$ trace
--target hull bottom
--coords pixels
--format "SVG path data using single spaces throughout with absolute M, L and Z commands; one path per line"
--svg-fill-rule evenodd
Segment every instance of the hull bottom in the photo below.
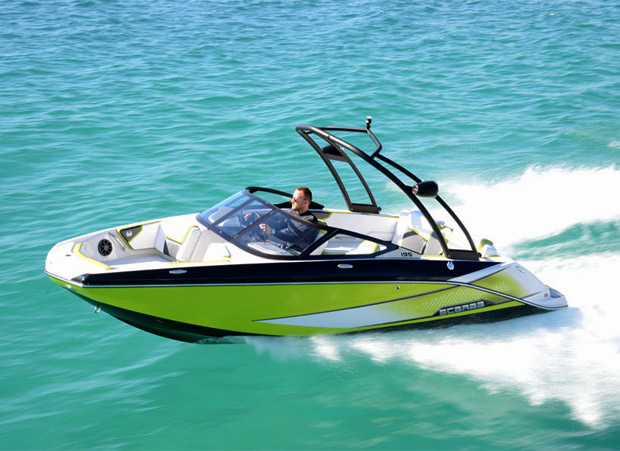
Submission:
M 189 324 L 140 313 L 105 304 L 88 298 L 84 296 L 74 293 L 79 297 L 95 307 L 119 320 L 144 331 L 167 338 L 190 343 L 231 343 L 237 341 L 233 337 L 251 336 L 255 334 L 230 331 Z
M 244 333 L 199 326 L 157 317 L 101 303 L 75 293 L 82 299 L 112 316 L 126 323 L 144 331 L 163 337 L 185 342 L 209 344 L 214 343 L 237 343 L 242 341 L 241 337 L 250 336 L 259 336 L 258 334 Z M 341 335 L 346 335 L 366 333 L 389 332 L 413 329 L 434 329 L 443 328 L 455 325 L 488 323 L 510 319 L 533 314 L 543 313 L 547 311 L 527 305 L 515 306 L 498 310 L 448 318 L 437 321 L 415 323 L 397 326 L 391 326 L 360 331 L 342 333 Z

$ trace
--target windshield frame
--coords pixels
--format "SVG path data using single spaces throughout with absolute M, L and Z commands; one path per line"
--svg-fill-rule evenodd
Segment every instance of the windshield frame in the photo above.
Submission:
M 301 260 L 348 259 L 373 258 L 399 248 L 396 244 L 352 231 L 332 227 L 323 224 L 307 222 L 298 218 L 282 209 L 285 204 L 274 205 L 254 194 L 254 186 L 240 191 L 196 216 L 197 221 L 227 241 L 251 254 L 270 259 L 285 260 Z M 298 254 L 280 255 L 263 252 L 244 243 L 240 238 L 246 235 L 270 218 L 277 215 L 282 215 L 306 226 L 324 231 L 322 236 L 318 236 Z M 309 255 L 323 244 L 338 235 L 346 235 L 351 237 L 374 242 L 381 246 L 382 250 L 371 254 L 351 255 L 344 254 L 340 255 Z M 219 226 L 253 202 L 257 202 L 269 210 L 269 211 L 248 225 L 241 228 L 233 235 Z M 215 221 L 211 221 L 204 215 L 218 206 L 227 208 L 229 199 L 235 203 L 231 210 L 220 216 Z M 239 203 L 239 198 L 243 196 L 247 198 Z

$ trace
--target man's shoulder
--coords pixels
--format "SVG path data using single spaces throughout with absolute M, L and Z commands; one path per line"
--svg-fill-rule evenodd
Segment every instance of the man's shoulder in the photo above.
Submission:
M 311 211 L 307 210 L 307 211 L 300 215 L 303 219 L 309 222 L 315 223 L 319 222 L 317 218 Z

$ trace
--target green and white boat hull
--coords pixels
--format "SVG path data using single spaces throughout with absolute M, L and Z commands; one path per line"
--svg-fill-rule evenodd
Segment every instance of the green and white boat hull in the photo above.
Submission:
M 495 262 L 489 267 L 467 275 L 442 281 L 340 281 L 237 283 L 184 283 L 180 279 L 149 285 L 89 285 L 49 275 L 53 281 L 94 305 L 97 310 L 102 310 L 128 323 L 157 334 L 186 341 L 198 341 L 211 337 L 242 335 L 301 336 L 348 333 L 459 321 L 467 317 L 496 317 L 498 312 L 514 314 L 531 312 L 532 308 L 550 310 L 563 307 L 566 301 L 515 262 Z M 246 265 L 219 264 L 234 273 L 247 270 Z M 347 275 L 353 274 L 362 262 L 348 261 Z M 175 266 L 169 271 L 197 271 L 197 266 Z M 337 266 L 328 260 L 313 264 Z M 441 263 L 446 267 L 448 262 L 433 260 L 433 264 Z M 455 266 L 470 262 L 453 262 Z M 278 271 L 277 262 L 272 269 Z
M 320 156 L 343 194 L 348 211 L 328 209 L 312 200 L 312 194 L 304 187 L 305 212 L 291 210 L 292 194 L 268 188 L 248 187 L 203 212 L 137 223 L 83 235 L 57 244 L 48 254 L 45 271 L 53 281 L 102 310 L 126 322 L 150 332 L 185 341 L 199 341 L 215 337 L 242 335 L 295 336 L 353 333 L 451 322 L 474 317 L 490 318 L 502 313 L 554 310 L 568 306 L 565 297 L 544 284 L 519 264 L 499 256 L 490 240 L 481 240 L 478 248 L 463 223 L 440 196 L 437 182 L 423 181 L 408 170 L 381 154 L 382 146 L 370 128 L 371 119 L 367 117 L 366 128 L 297 126 L 297 131 Z M 367 164 L 389 179 L 414 205 L 394 215 L 384 214 L 359 169 L 359 164 Z M 333 133 L 366 134 L 377 148 L 369 154 Z M 348 174 L 346 186 L 339 174 Z M 358 184 L 352 194 L 347 188 Z

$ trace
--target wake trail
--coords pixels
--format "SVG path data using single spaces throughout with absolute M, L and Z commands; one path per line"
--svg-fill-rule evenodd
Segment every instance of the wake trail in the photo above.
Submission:
M 583 255 L 575 251 L 568 256 L 519 261 L 544 282 L 566 295 L 569 309 L 487 324 L 462 325 L 444 329 L 349 336 L 326 336 L 307 339 L 268 340 L 252 339 L 247 341 L 261 351 L 266 351 L 278 358 L 314 358 L 321 362 L 345 364 L 362 356 L 379 365 L 407 364 L 433 371 L 461 375 L 477 382 L 490 392 L 505 391 L 515 392 L 524 397 L 534 406 L 557 400 L 568 406 L 574 418 L 593 428 L 603 428 L 620 420 L 620 331 L 617 320 L 620 316 L 620 301 L 616 283 L 620 268 L 620 253 L 611 251 Z M 501 251 L 519 243 L 558 233 L 574 225 L 599 221 L 620 222 L 620 202 L 612 199 L 620 190 L 620 168 L 609 167 L 599 169 L 529 168 L 522 175 L 493 184 L 448 183 L 445 190 L 458 199 L 458 213 L 475 238 L 487 237 L 493 240 Z
M 483 237 L 491 239 L 501 248 L 508 248 L 521 242 L 553 235 L 578 224 L 598 222 L 620 221 L 620 202 L 616 199 L 620 190 L 620 169 L 615 167 L 588 169 L 584 168 L 570 169 L 555 167 L 549 168 L 531 167 L 519 176 L 496 182 L 468 183 L 449 182 L 441 189 L 456 198 L 455 209 L 476 241 Z

